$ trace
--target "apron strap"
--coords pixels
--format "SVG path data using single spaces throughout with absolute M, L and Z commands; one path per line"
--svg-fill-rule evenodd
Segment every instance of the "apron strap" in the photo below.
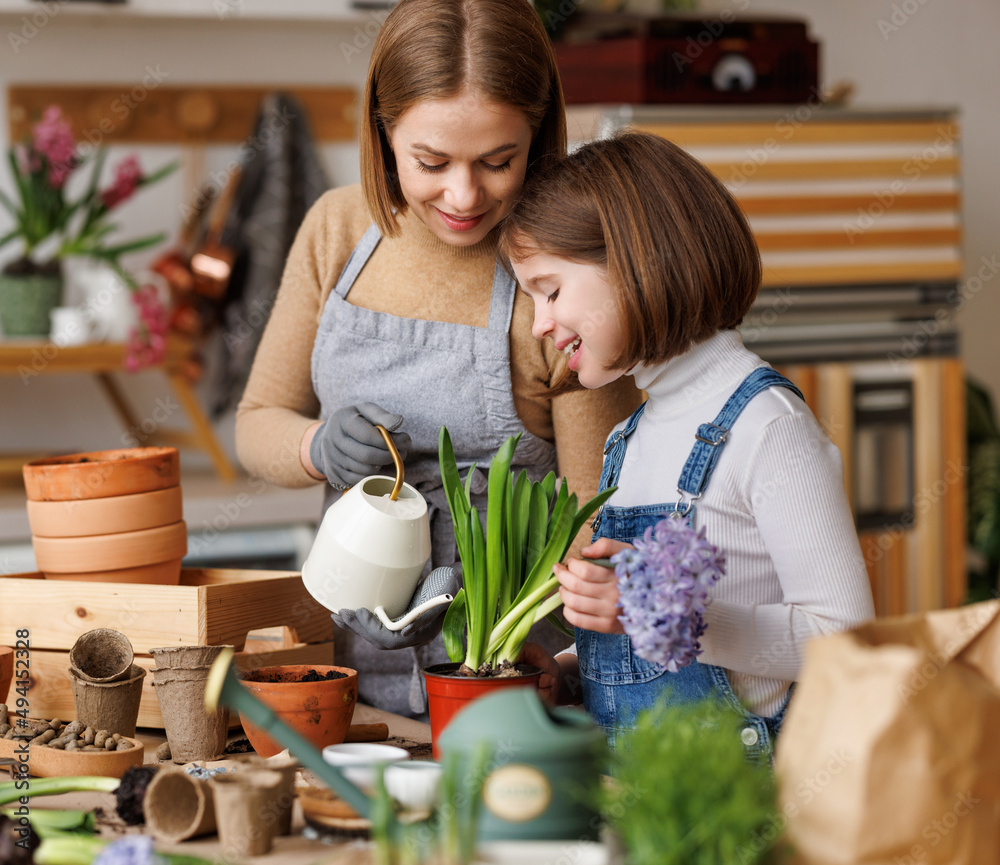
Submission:
M 491 302 L 488 323 L 488 330 L 508 333 L 511 325 L 514 301 L 516 294 L 516 282 L 503 266 L 498 258 L 495 266 L 491 297 Z
M 352 252 L 336 284 L 334 291 L 342 298 L 346 298 L 356 279 L 381 240 L 381 234 L 377 224 L 372 224 L 366 231 L 357 245 Z
M 687 507 L 702 495 L 734 423 L 742 411 L 756 395 L 774 386 L 787 387 L 804 400 L 798 388 L 784 376 L 769 367 L 760 367 L 749 374 L 727 401 L 713 422 L 700 425 L 695 436 L 696 442 L 683 468 L 678 484 L 678 493 L 691 497 Z M 678 511 L 682 516 L 686 513 L 679 502 Z

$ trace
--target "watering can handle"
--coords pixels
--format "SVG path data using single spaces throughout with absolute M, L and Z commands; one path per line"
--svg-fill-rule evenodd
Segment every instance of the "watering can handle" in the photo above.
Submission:
M 426 611 L 438 606 L 451 603 L 454 599 L 452 595 L 446 593 L 427 600 L 411 610 L 403 617 L 395 621 L 389 619 L 382 606 L 377 606 L 373 611 L 387 630 L 394 631 L 401 630 Z
M 404 469 L 402 460 L 388 430 L 383 425 L 374 425 L 384 440 L 392 458 L 396 473 L 396 479 L 392 490 L 389 497 L 391 501 L 396 501 L 404 482 Z

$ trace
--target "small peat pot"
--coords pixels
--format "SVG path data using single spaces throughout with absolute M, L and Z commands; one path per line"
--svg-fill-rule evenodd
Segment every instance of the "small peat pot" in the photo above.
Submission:
M 212 787 L 207 779 L 195 777 L 178 768 L 162 769 L 155 774 L 147 787 L 142 806 L 147 830 L 155 839 L 172 844 L 216 832 L 215 806 Z
M 96 682 L 82 679 L 71 667 L 69 671 L 76 719 L 85 725 L 99 729 L 115 731 L 132 738 L 135 733 L 146 670 L 137 664 L 131 663 L 126 678 L 108 682 Z
M 358 673 L 350 668 L 326 665 L 285 665 L 238 671 L 239 683 L 276 713 L 278 717 L 320 750 L 329 745 L 342 743 L 350 726 L 357 700 Z M 270 757 L 284 749 L 268 735 L 248 721 L 241 712 L 240 718 L 247 737 L 259 756 Z
M 150 650 L 154 660 L 153 681 L 173 762 L 186 763 L 198 760 L 216 760 L 224 753 L 228 734 L 229 713 L 227 707 L 219 706 L 212 712 L 205 711 L 205 688 L 213 660 L 232 646 L 217 646 L 178 646 L 154 648 Z
M 23 466 L 22 474 L 28 499 L 35 501 L 63 501 L 128 495 L 180 485 L 179 453 L 174 447 L 141 447 L 134 448 L 79 453 L 30 461 Z
M 70 668 L 80 678 L 86 681 L 98 683 L 105 683 L 123 680 L 129 677 L 134 658 L 133 648 L 127 636 L 115 630 L 107 628 L 97 628 L 82 634 L 75 642 L 69 653 Z
M 440 760 L 439 738 L 455 715 L 473 701 L 504 689 L 524 687 L 537 691 L 538 683 L 543 671 L 537 667 L 520 663 L 516 667 L 521 676 L 485 677 L 462 676 L 457 674 L 461 663 L 449 662 L 430 666 L 421 670 L 424 676 L 428 699 L 428 705 L 434 760 Z

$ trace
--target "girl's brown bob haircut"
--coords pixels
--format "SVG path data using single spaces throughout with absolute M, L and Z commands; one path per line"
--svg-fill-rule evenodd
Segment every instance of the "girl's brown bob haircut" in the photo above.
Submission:
M 564 102 L 552 46 L 538 15 L 527 0 L 403 0 L 389 13 L 375 40 L 366 82 L 360 138 L 360 161 L 363 190 L 370 212 L 384 235 L 393 236 L 400 230 L 395 215 L 407 209 L 397 180 L 395 160 L 387 136 L 404 113 L 419 101 L 452 98 L 468 89 L 491 101 L 515 108 L 524 113 L 533 134 L 528 163 L 528 177 L 539 158 L 561 155 L 567 150 Z
M 629 340 L 620 355 L 609 363 L 608 369 L 631 369 L 636 363 L 662 364 L 719 331 L 739 326 L 758 292 L 761 279 L 759 251 L 743 213 L 727 189 L 705 166 L 673 143 L 652 134 L 628 131 L 593 142 L 535 172 L 504 222 L 500 238 L 500 253 L 516 263 L 537 251 L 604 268 Z

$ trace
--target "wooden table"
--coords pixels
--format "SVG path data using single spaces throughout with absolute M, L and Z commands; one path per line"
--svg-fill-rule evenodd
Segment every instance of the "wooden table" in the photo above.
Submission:
M 345 835 L 342 842 L 329 838 L 323 841 L 311 840 L 303 836 L 305 823 L 301 809 L 297 801 L 294 806 L 292 834 L 275 838 L 273 849 L 266 855 L 246 860 L 255 863 L 273 863 L 283 865 L 310 865 L 321 861 L 341 863 L 371 862 L 367 849 L 361 849 L 358 841 Z M 358 703 L 353 719 L 356 724 L 386 722 L 389 730 L 389 743 L 411 748 L 431 742 L 429 725 Z M 115 799 L 112 793 L 73 793 L 57 796 L 33 799 L 33 808 L 90 809 L 101 808 L 113 814 L 115 807 Z M 174 845 L 155 843 L 158 851 L 204 857 L 210 861 L 223 861 L 218 836 L 211 835 Z M 138 737 L 146 747 L 145 763 L 156 764 L 155 749 L 166 739 L 157 731 L 140 731 Z M 129 833 L 141 833 L 143 827 L 134 827 Z M 114 837 L 105 830 L 102 835 Z
M 158 420 L 153 430 L 146 432 L 113 375 L 124 371 L 125 345 L 118 343 L 97 343 L 62 347 L 46 340 L 13 340 L 0 342 L 0 375 L 19 376 L 26 385 L 36 376 L 50 374 L 92 374 L 96 377 L 126 431 L 134 432 L 142 445 L 154 445 L 197 448 L 207 453 L 219 477 L 228 483 L 235 479 L 236 471 L 215 433 L 192 386 L 189 374 L 194 348 L 190 341 L 176 335 L 170 335 L 164 359 L 157 366 L 166 376 L 174 395 L 193 428 L 189 431 L 166 429 Z

